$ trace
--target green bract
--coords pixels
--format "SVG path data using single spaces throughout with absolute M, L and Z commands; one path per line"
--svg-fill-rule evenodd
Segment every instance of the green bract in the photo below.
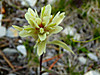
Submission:
M 34 11 L 30 8 L 28 8 L 28 12 L 26 12 L 25 17 L 29 24 L 29 25 L 21 27 L 15 26 L 13 24 L 13 27 L 19 31 L 20 31 L 19 34 L 22 38 L 23 37 L 31 36 L 35 39 L 37 40 L 36 43 L 35 47 L 37 47 L 37 53 L 39 56 L 47 51 L 45 51 L 46 49 L 46 45 L 47 37 L 51 35 L 51 34 L 55 34 L 60 32 L 63 28 L 60 26 L 58 26 L 62 21 L 63 20 L 65 16 L 64 15 L 65 13 L 64 12 L 62 13 L 58 12 L 55 16 L 55 18 L 52 14 L 51 16 L 51 6 L 50 4 L 41 8 L 41 12 L 40 17 L 38 15 L 36 10 Z

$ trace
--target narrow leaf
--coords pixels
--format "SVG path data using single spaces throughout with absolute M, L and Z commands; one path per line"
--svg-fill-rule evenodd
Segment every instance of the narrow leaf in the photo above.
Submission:
M 18 26 L 12 25 L 16 30 L 21 31 L 24 29 Z
M 46 41 L 47 40 L 43 41 L 39 43 L 38 42 L 37 49 L 37 53 L 39 56 L 43 54 L 43 51 L 45 54 L 46 46 Z
M 73 53 L 74 55 L 74 52 L 63 42 L 56 40 L 54 41 L 48 42 L 48 44 L 53 44 L 58 45 L 63 48 Z
M 40 40 L 43 41 L 46 39 L 46 33 L 42 34 L 38 34 Z

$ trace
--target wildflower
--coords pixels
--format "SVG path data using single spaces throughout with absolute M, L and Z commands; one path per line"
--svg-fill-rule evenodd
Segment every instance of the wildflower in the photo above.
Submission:
M 62 21 L 63 20 L 65 16 L 64 15 L 65 13 L 64 12 L 62 13 L 58 12 L 55 16 L 55 18 L 52 14 L 51 16 L 51 6 L 50 4 L 41 8 L 41 13 L 39 18 L 39 14 L 38 16 L 36 9 L 34 12 L 31 8 L 28 8 L 28 12 L 26 12 L 25 17 L 29 24 L 28 26 L 19 27 L 14 25 L 12 26 L 19 31 L 19 35 L 22 37 L 32 36 L 35 40 L 36 38 L 36 43 L 35 47 L 37 47 L 37 53 L 39 56 L 47 51 L 45 51 L 46 49 L 46 45 L 47 39 L 51 34 L 55 34 L 60 32 L 63 28 L 60 26 L 58 26 Z

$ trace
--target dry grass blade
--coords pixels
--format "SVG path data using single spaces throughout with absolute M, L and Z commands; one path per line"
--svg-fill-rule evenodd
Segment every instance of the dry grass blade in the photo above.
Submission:
M 63 55 L 62 53 L 58 58 L 57 56 L 57 59 L 50 65 L 49 70 L 53 69 L 52 68 L 57 62 Z
M 2 51 L 0 49 L 0 55 L 2 55 L 2 56 L 8 64 L 13 70 L 14 72 L 15 69 L 13 65 L 11 63 L 6 57 Z
M 62 56 L 64 54 L 59 54 L 61 55 L 54 56 L 54 57 L 43 60 L 43 62 L 41 63 L 47 62 L 56 58 L 58 58 Z

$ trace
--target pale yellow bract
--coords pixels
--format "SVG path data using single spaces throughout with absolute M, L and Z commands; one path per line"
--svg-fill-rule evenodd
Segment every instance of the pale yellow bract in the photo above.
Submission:
M 46 44 L 47 38 L 48 37 L 52 34 L 55 34 L 60 32 L 63 28 L 60 26 L 58 26 L 62 21 L 63 20 L 65 16 L 64 15 L 65 13 L 64 12 L 62 13 L 58 12 L 55 16 L 55 18 L 52 14 L 51 16 L 51 6 L 50 4 L 41 8 L 41 13 L 39 18 L 39 14 L 38 16 L 36 9 L 34 12 L 31 8 L 28 8 L 28 12 L 26 12 L 25 17 L 29 24 L 29 25 L 21 27 L 20 27 L 13 25 L 13 27 L 19 31 L 19 35 L 22 37 L 32 36 L 35 40 L 36 38 L 36 43 L 35 47 L 37 47 L 37 53 L 39 56 L 43 54 L 43 51 L 45 54 L 46 50 L 45 52 L 46 48 Z

